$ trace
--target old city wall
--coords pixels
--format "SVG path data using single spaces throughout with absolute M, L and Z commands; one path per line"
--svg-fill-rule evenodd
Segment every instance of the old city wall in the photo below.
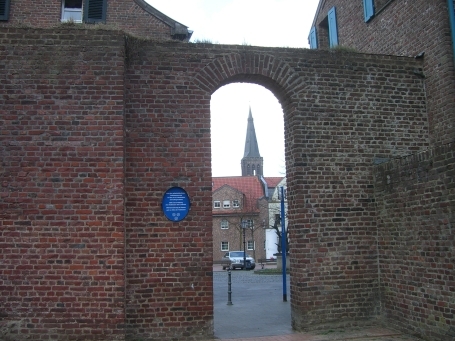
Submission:
M 2 29 L 0 33 L 0 120 L 1 157 L 0 176 L 1 180 L 0 223 L 0 312 L 2 320 L 1 335 L 4 340 L 43 339 L 64 339 L 65 335 L 77 339 L 95 339 L 99 333 L 112 340 L 122 339 L 125 312 L 124 291 L 125 284 L 124 187 L 124 39 L 122 35 L 105 32 L 89 34 L 83 31 Z
M 413 72 L 422 65 L 410 58 L 294 49 L 152 42 L 126 37 L 118 31 L 84 30 L 2 29 L 0 33 L 1 121 L 1 262 L 0 274 L 2 330 L 39 339 L 50 337 L 60 340 L 200 339 L 211 335 L 213 319 L 212 263 L 212 207 L 210 131 L 210 96 L 218 87 L 233 82 L 251 82 L 265 86 L 279 98 L 284 112 L 292 269 L 291 287 L 293 326 L 300 330 L 327 323 L 353 323 L 381 316 L 381 285 L 378 274 L 377 222 L 373 165 L 391 157 L 412 154 L 429 146 L 423 80 Z M 160 205 L 163 194 L 171 186 L 183 186 L 192 200 L 190 215 L 180 223 L 172 223 L 163 216 Z
M 429 340 L 449 340 L 455 338 L 455 303 L 454 299 L 455 283 L 454 269 L 455 259 L 454 247 L 455 243 L 454 225 L 455 219 L 455 145 L 452 143 L 378 166 L 375 170 L 375 193 L 378 215 L 379 259 L 381 279 L 381 294 L 384 314 L 391 323 L 414 334 L 425 336 Z

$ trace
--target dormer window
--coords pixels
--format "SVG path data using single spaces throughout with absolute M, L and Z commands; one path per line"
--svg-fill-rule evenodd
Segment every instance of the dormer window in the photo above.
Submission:
M 62 22 L 69 22 L 82 23 L 82 0 L 63 0 L 62 3 Z

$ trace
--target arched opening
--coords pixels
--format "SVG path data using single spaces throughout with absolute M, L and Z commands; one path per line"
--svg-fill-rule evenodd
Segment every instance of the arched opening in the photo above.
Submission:
M 213 202 L 231 202 L 229 206 L 213 207 L 213 246 L 214 324 L 215 336 L 221 338 L 230 338 L 251 335 L 252 329 L 255 336 L 275 335 L 291 332 L 291 324 L 290 303 L 283 304 L 283 285 L 281 263 L 276 261 L 281 245 L 275 216 L 280 214 L 280 207 L 276 193 L 279 184 L 285 183 L 284 122 L 281 104 L 272 92 L 263 86 L 249 83 L 231 83 L 218 88 L 211 96 L 211 139 Z M 265 325 L 258 326 L 245 324 L 246 315 L 253 316 L 261 316 L 263 312 L 262 303 L 266 295 L 274 313 L 274 319 Z M 239 251 L 254 259 L 253 271 L 245 271 L 234 264 L 228 264 L 233 261 L 232 256 Z M 226 303 L 226 286 L 230 276 L 232 286 L 231 299 L 232 307 Z M 229 313 L 229 322 L 236 321 L 234 330 L 226 321 Z M 226 270 L 230 265 L 233 269 L 229 275 Z M 286 284 L 286 292 L 289 292 L 289 277 Z M 261 275 L 258 270 L 270 275 Z M 275 292 L 270 295 L 270 289 Z

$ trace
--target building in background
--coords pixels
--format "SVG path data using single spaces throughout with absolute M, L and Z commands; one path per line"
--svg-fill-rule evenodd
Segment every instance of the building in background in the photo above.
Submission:
M 45 10 L 38 10 L 34 8 L 39 5 L 29 0 L 0 1 L 0 26 L 25 26 L 45 28 L 55 27 L 58 23 L 67 24 L 101 24 L 113 28 L 118 29 L 135 36 L 149 39 L 189 41 L 192 34 L 188 27 L 170 18 L 153 7 L 143 0 L 78 0 L 46 1 Z
M 314 49 L 324 49 L 336 47 L 361 53 L 393 55 L 414 57 L 423 61 L 423 68 L 414 71 L 417 76 L 425 79 L 425 85 L 427 97 L 421 99 L 427 102 L 429 133 L 432 144 L 444 144 L 455 140 L 455 131 L 454 127 L 455 117 L 455 73 L 454 69 L 455 47 L 455 0 L 430 1 L 426 0 L 401 1 L 397 0 L 365 0 L 361 1 L 343 0 L 321 0 L 314 18 L 313 26 L 309 34 L 310 47 Z M 401 121 L 398 116 L 396 124 L 406 124 L 406 119 Z
M 281 222 L 281 187 L 283 187 L 285 193 L 284 198 L 285 213 L 287 212 L 286 178 L 280 178 L 279 182 L 275 187 L 270 196 L 268 200 L 268 210 L 269 214 L 268 227 L 266 230 L 266 258 L 269 259 L 276 258 L 276 254 L 281 252 L 281 240 L 279 237 L 281 234 L 282 229 Z M 287 222 L 287 218 L 286 213 L 285 216 L 285 220 L 286 232 L 288 227 Z
M 213 204 L 212 208 L 213 220 L 213 261 L 220 261 L 227 251 L 244 250 L 244 244 L 243 234 L 245 231 L 245 249 L 257 262 L 261 259 L 270 258 L 277 252 L 277 236 L 273 227 L 269 222 L 271 213 L 274 216 L 276 210 L 275 206 L 270 206 L 269 201 L 272 197 L 278 184 L 282 181 L 284 177 L 263 177 L 263 159 L 260 155 L 251 109 L 250 107 L 246 135 L 244 155 L 241 161 L 242 176 L 224 177 L 212 177 Z M 273 213 L 268 211 L 272 207 Z
M 263 159 L 260 155 L 252 114 L 250 106 L 247 128 L 245 144 L 244 155 L 241 161 L 242 176 L 263 176 Z
M 382 54 L 387 56 L 402 56 L 403 63 L 411 57 L 416 60 L 413 76 L 424 84 L 425 95 L 414 94 L 411 89 L 411 82 L 397 87 L 390 86 L 392 80 L 399 75 L 396 68 L 379 77 L 367 76 L 380 95 L 366 105 L 359 105 L 356 109 L 357 123 L 371 138 L 371 146 L 382 138 L 371 133 L 375 126 L 382 127 L 392 123 L 401 134 L 399 143 L 396 139 L 389 139 L 391 148 L 382 148 L 379 143 L 374 149 L 375 179 L 375 196 L 378 255 L 378 283 L 381 300 L 380 311 L 390 325 L 430 340 L 455 340 L 453 274 L 454 236 L 452 227 L 454 219 L 453 176 L 445 173 L 453 166 L 445 166 L 452 161 L 455 138 L 455 1 L 401 0 L 320 0 L 309 36 L 310 47 L 314 49 L 338 48 L 339 53 L 333 54 L 335 62 L 344 63 L 343 51 L 370 54 Z M 428 136 L 428 151 L 417 147 L 416 138 L 412 138 L 405 133 L 406 127 L 415 126 L 417 107 L 424 103 L 427 115 L 419 119 L 422 124 L 420 136 Z M 346 81 L 344 90 L 338 93 L 339 99 L 360 97 L 357 89 Z M 345 67 L 359 74 L 365 71 L 373 72 L 379 65 L 372 63 L 360 69 L 357 64 L 346 62 Z M 367 117 L 384 103 L 391 100 L 395 105 L 371 121 Z M 405 140 L 415 144 L 414 153 L 407 151 L 408 155 L 398 152 Z M 402 99 L 407 95 L 415 95 L 415 104 L 408 109 Z M 340 217 L 351 208 L 337 208 L 336 216 Z M 333 115 L 343 115 L 344 107 Z M 426 200 L 434 192 L 437 198 Z M 386 85 L 380 91 L 380 85 Z

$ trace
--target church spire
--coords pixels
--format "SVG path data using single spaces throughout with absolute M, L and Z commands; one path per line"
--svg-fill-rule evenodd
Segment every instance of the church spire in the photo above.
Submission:
M 242 176 L 263 175 L 263 159 L 260 155 L 255 130 L 254 123 L 252 115 L 251 107 L 250 106 L 246 136 L 244 155 L 241 161 L 242 172 Z

